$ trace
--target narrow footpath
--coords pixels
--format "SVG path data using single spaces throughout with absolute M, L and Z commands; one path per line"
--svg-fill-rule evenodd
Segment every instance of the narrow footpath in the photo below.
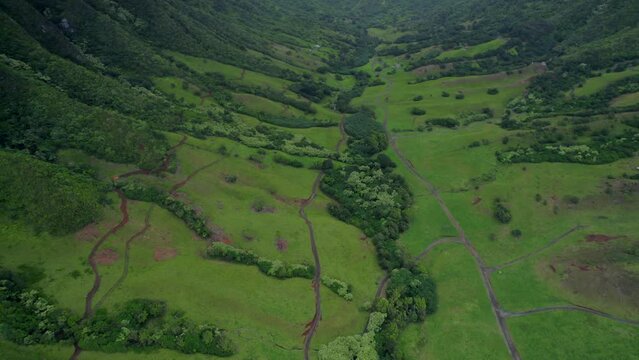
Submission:
M 310 242 L 314 260 L 315 272 L 312 282 L 312 286 L 314 291 L 315 303 L 315 313 L 313 318 L 307 325 L 306 329 L 302 335 L 305 336 L 304 345 L 304 359 L 309 360 L 310 358 L 309 354 L 312 340 L 321 319 L 321 296 L 320 292 L 321 282 L 321 265 L 319 255 L 316 244 L 315 235 L 313 225 L 309 219 L 305 211 L 306 207 L 312 203 L 316 196 L 322 179 L 324 174 L 320 171 L 313 184 L 312 191 L 309 197 L 303 201 L 299 209 L 299 215 L 304 221 L 308 228 Z

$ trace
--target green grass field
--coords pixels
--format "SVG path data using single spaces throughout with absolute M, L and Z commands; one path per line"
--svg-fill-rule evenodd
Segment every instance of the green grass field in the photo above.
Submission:
M 633 93 L 625 94 L 621 96 L 614 99 L 610 104 L 614 107 L 622 107 L 631 106 L 639 104 L 639 92 L 637 92 Z
M 587 79 L 581 87 L 577 87 L 574 91 L 574 96 L 588 96 L 594 94 L 599 91 L 603 90 L 605 87 L 614 82 L 635 75 L 639 75 L 639 68 L 635 67 L 630 69 L 619 72 L 614 72 L 604 73 L 600 76 L 594 77 Z
M 639 199 L 631 192 L 623 192 L 622 174 L 633 173 L 637 157 L 603 165 L 588 165 L 553 163 L 504 165 L 497 162 L 494 152 L 513 146 L 527 144 L 527 131 L 507 131 L 484 120 L 454 130 L 436 127 L 432 131 L 395 133 L 397 146 L 417 170 L 438 188 L 444 201 L 488 266 L 497 266 L 533 252 L 530 258 L 494 272 L 491 277 L 496 296 L 505 311 L 523 311 L 545 306 L 576 304 L 593 308 L 627 319 L 639 319 L 639 311 L 629 295 L 615 295 L 612 283 L 619 284 L 636 269 L 629 263 L 618 260 L 625 243 L 598 244 L 585 242 L 590 234 L 629 237 L 629 245 L 639 229 L 630 214 L 639 210 Z M 402 334 L 402 348 L 408 358 L 508 358 L 508 353 L 488 301 L 475 264 L 465 248 L 458 244 L 444 244 L 432 250 L 422 265 L 437 279 L 440 297 L 440 310 L 421 326 L 412 326 Z M 475 96 L 499 113 L 510 98 L 520 95 L 532 68 L 509 77 L 504 74 L 441 79 L 413 85 L 408 83 L 414 75 L 400 72 L 383 77 L 386 85 L 367 89 L 363 97 L 356 99 L 358 104 L 374 107 L 379 121 L 388 120 L 388 129 L 412 129 L 428 117 L 453 116 L 480 106 L 466 101 Z M 635 336 L 634 327 L 580 313 L 560 312 L 507 319 L 523 358 L 543 358 L 546 354 L 559 359 L 586 358 L 593 350 L 597 358 L 611 358 L 620 351 L 627 354 Z M 396 170 L 406 177 L 415 197 L 415 203 L 410 212 L 412 226 L 399 240 L 410 254 L 416 255 L 436 240 L 457 235 L 440 208 L 422 183 L 403 164 Z M 506 226 L 493 219 L 493 201 L 499 197 L 511 210 L 513 220 Z M 417 119 L 408 112 L 415 106 L 423 107 L 428 113 Z M 571 331 L 552 332 L 548 327 L 557 322 Z M 491 98 L 482 89 L 497 87 L 501 93 Z M 452 97 L 457 86 L 466 94 L 464 101 Z M 603 269 L 603 276 L 593 271 L 578 270 L 580 267 Z M 557 244 L 539 252 L 535 252 L 557 238 Z M 602 119 L 591 124 L 595 129 L 607 124 Z M 576 205 L 564 200 L 570 195 L 580 200 Z M 401 164 L 393 150 L 387 150 L 394 162 Z M 423 93 L 424 101 L 414 102 L 412 97 Z M 439 96 L 442 90 L 453 94 L 447 99 Z M 605 192 L 606 181 L 612 184 L 612 192 Z M 519 238 L 510 233 L 517 229 L 523 233 Z M 577 225 L 584 226 L 563 236 Z M 509 137 L 508 145 L 501 143 L 504 137 Z M 480 146 L 469 147 L 476 140 Z M 594 336 L 592 345 L 585 345 Z M 414 91 L 422 86 L 424 91 Z
M 461 78 L 445 78 L 408 85 L 409 81 L 417 79 L 413 73 L 399 72 L 395 75 L 387 76 L 385 80 L 388 86 L 379 86 L 367 88 L 362 97 L 355 99 L 354 103 L 358 105 L 377 105 L 379 119 L 383 117 L 379 105 L 388 101 L 389 119 L 389 129 L 412 130 L 423 124 L 425 120 L 444 117 L 456 117 L 461 114 L 468 113 L 476 113 L 487 107 L 491 108 L 496 116 L 500 116 L 503 112 L 507 103 L 522 92 L 529 78 L 536 74 L 536 67 L 530 67 L 510 75 L 504 73 L 482 76 L 472 76 Z M 416 107 L 426 111 L 425 115 L 416 116 L 411 114 L 411 110 Z M 486 94 L 489 88 L 497 88 L 500 92 L 496 95 Z M 419 95 L 423 96 L 423 100 L 414 102 L 413 98 Z M 458 99 L 454 97 L 459 93 L 464 93 L 464 99 Z M 441 92 L 447 92 L 451 96 L 443 97 Z
M 453 60 L 465 58 L 471 58 L 493 50 L 496 50 L 503 46 L 507 43 L 507 40 L 502 38 L 498 38 L 493 40 L 483 43 L 472 46 L 452 50 L 448 50 L 443 52 L 436 57 L 437 60 Z
M 383 41 L 388 43 L 392 43 L 402 36 L 416 33 L 415 32 L 409 31 L 401 31 L 397 29 L 391 27 L 383 28 L 373 28 L 375 27 L 367 29 L 369 36 L 377 38 Z

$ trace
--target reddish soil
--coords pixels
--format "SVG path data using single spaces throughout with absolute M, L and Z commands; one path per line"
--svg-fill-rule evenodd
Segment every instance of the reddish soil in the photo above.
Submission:
M 127 206 L 128 202 L 126 197 L 121 190 L 117 189 L 116 192 L 120 198 L 121 201 L 120 206 L 120 210 L 122 217 L 120 222 L 113 227 L 98 240 L 90 252 L 88 259 L 89 264 L 94 274 L 94 279 L 93 286 L 87 294 L 85 300 L 85 310 L 83 316 L 84 320 L 88 319 L 93 313 L 92 303 L 94 298 L 100 287 L 101 279 L 98 268 L 98 264 L 96 260 L 96 255 L 98 252 L 100 246 L 105 242 L 107 238 L 114 234 L 127 224 L 129 220 L 128 208 Z
M 113 249 L 103 249 L 96 253 L 94 257 L 95 261 L 98 265 L 111 265 L 115 263 L 119 258 L 119 256 L 117 252 Z
M 472 205 L 479 205 L 477 204 L 481 203 L 482 199 L 481 197 L 476 197 L 473 201 Z
M 89 224 L 75 234 L 75 238 L 78 240 L 87 241 L 92 241 L 98 238 L 101 234 L 97 224 Z
M 224 231 L 221 227 L 217 226 L 212 226 L 212 234 L 211 239 L 215 242 L 221 242 L 227 244 L 232 244 L 233 242 L 232 238 L 227 234 Z
M 303 203 L 304 199 L 302 199 L 288 198 L 284 196 L 272 191 L 271 194 L 277 201 L 288 205 L 295 206 L 299 206 Z
M 278 238 L 276 242 L 276 246 L 278 250 L 278 251 L 283 252 L 287 250 L 288 248 L 288 241 L 282 238 Z
M 588 242 L 605 243 L 616 239 L 623 238 L 623 236 L 610 236 L 602 234 L 591 234 L 586 236 L 586 241 Z
M 154 252 L 154 260 L 157 261 L 164 261 L 172 259 L 177 256 L 178 252 L 176 249 L 172 248 L 156 248 Z

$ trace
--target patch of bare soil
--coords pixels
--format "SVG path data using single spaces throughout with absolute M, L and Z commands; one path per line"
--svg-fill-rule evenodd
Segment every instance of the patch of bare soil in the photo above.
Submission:
M 112 265 L 118 260 L 119 256 L 117 252 L 113 249 L 103 249 L 99 251 L 94 255 L 94 260 L 97 264 L 102 265 Z
M 289 198 L 282 195 L 276 193 L 276 192 L 272 191 L 271 194 L 277 201 L 285 204 L 298 207 L 299 206 L 304 202 L 304 199 Z
M 549 266 L 557 274 L 552 275 L 560 281 L 561 286 L 567 289 L 571 293 L 581 297 L 589 298 L 598 303 L 620 307 L 635 311 L 639 310 L 639 273 L 630 269 L 625 265 L 635 263 L 639 257 L 639 241 L 622 240 L 609 242 L 613 237 L 605 235 L 588 235 L 593 241 L 600 244 L 601 246 L 567 250 L 565 253 L 554 258 Z
M 473 200 L 472 205 L 479 205 L 477 204 L 481 203 L 482 199 L 481 197 L 477 197 Z
M 278 238 L 276 241 L 276 247 L 278 251 L 283 252 L 287 250 L 288 248 L 288 241 L 282 238 Z
M 590 234 L 586 236 L 586 241 L 588 242 L 605 243 L 615 239 L 624 238 L 624 236 L 610 236 L 602 234 Z
M 98 238 L 101 234 L 101 232 L 97 225 L 93 223 L 86 226 L 75 234 L 75 238 L 78 240 L 85 241 L 92 241 Z
M 177 256 L 178 252 L 175 248 L 170 248 L 166 247 L 168 248 L 156 248 L 154 252 L 154 260 L 157 261 L 164 261 L 172 259 Z
M 233 242 L 232 238 L 220 227 L 218 226 L 213 226 L 211 227 L 212 233 L 211 239 L 215 242 L 221 242 L 227 244 L 232 244 Z

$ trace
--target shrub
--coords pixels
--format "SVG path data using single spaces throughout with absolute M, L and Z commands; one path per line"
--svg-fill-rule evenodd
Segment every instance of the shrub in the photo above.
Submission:
M 464 99 L 465 97 L 464 93 L 460 93 L 462 92 L 458 93 L 455 95 L 455 99 L 460 100 Z
M 497 95 L 499 92 L 500 91 L 496 88 L 490 88 L 487 90 L 487 94 L 492 95 Z
M 427 124 L 449 128 L 455 128 L 459 126 L 460 126 L 460 122 L 458 120 L 451 118 L 435 118 L 428 121 L 427 120 Z
M 274 161 L 277 163 L 297 168 L 301 168 L 305 165 L 300 161 L 295 159 L 291 159 L 282 155 L 278 154 L 277 153 L 274 157 Z
M 415 107 L 411 109 L 411 114 L 414 115 L 418 116 L 425 115 L 426 113 L 426 111 L 422 109 Z
M 348 301 L 352 301 L 353 297 L 352 292 L 352 286 L 342 281 L 326 276 L 322 276 L 321 280 L 323 284 L 333 292 Z
M 216 242 L 211 244 L 206 251 L 206 256 L 209 258 L 213 258 L 235 263 L 239 263 L 247 265 L 254 265 L 258 263 L 258 256 L 250 251 L 245 250 L 236 248 L 232 246 L 220 242 Z
M 493 214 L 494 216 L 500 223 L 505 224 L 509 223 L 512 219 L 512 215 L 509 209 L 503 204 L 498 200 L 496 200 L 494 205 Z
M 511 235 L 516 238 L 520 238 L 522 235 L 522 231 L 518 229 L 515 229 L 511 231 Z
M 425 98 L 421 95 L 416 95 L 418 96 L 413 97 L 413 101 L 415 101 L 415 102 L 423 100 Z
M 450 97 L 450 94 L 448 92 L 444 91 L 442 91 L 441 96 L 445 98 Z
M 580 200 L 579 197 L 572 195 L 568 195 L 564 197 L 564 201 L 569 204 L 574 205 L 575 205 L 579 204 Z

